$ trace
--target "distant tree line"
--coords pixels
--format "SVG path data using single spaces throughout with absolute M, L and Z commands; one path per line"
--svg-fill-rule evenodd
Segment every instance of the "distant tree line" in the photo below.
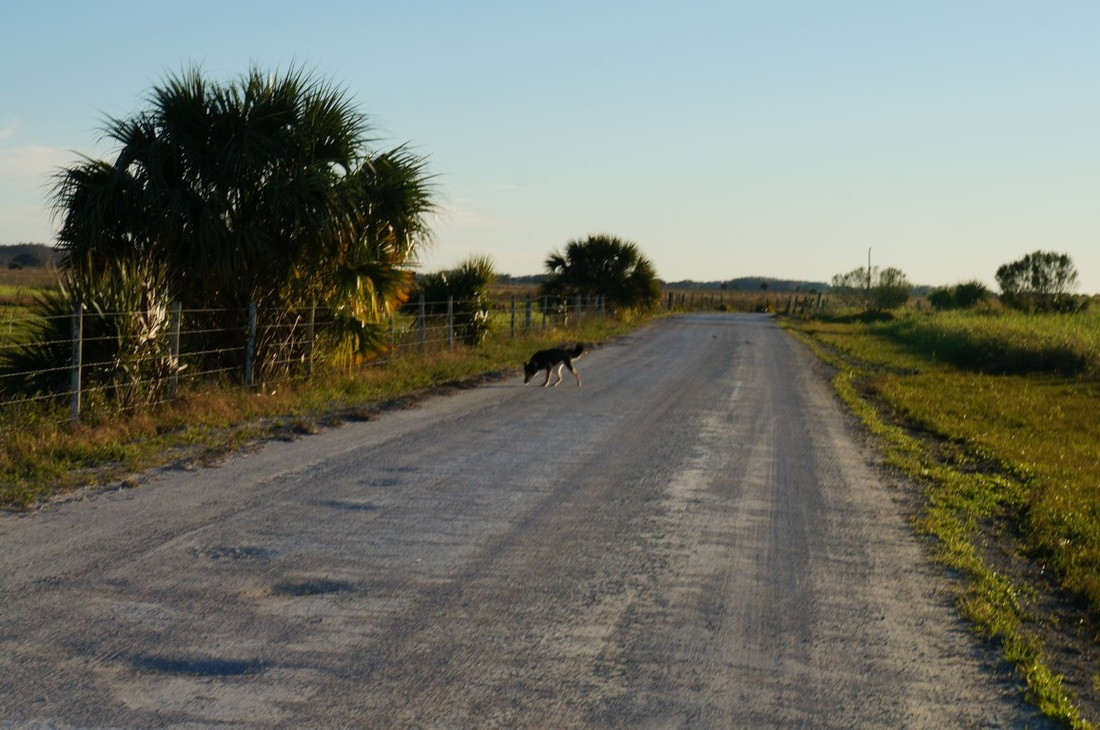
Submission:
M 696 289 L 728 291 L 785 293 L 790 292 L 815 293 L 829 291 L 829 286 L 826 282 L 784 279 L 758 276 L 750 276 L 718 281 L 703 281 L 685 280 L 665 282 L 665 287 L 677 289 Z
M 0 267 L 13 268 L 48 268 L 56 265 L 57 253 L 53 247 L 45 244 L 37 243 L 20 243 L 12 245 L 0 245 Z
M 1089 298 L 1075 295 L 1079 275 L 1068 254 L 1040 250 L 1000 266 L 994 275 L 1001 290 L 999 301 L 1005 306 L 1029 312 L 1075 312 L 1087 307 Z M 886 310 L 902 306 L 915 291 L 903 272 L 895 268 L 860 268 L 832 277 L 831 292 L 856 300 L 861 300 L 869 310 Z M 939 310 L 975 308 L 996 298 L 993 293 L 982 281 L 972 280 L 950 286 L 934 288 L 926 293 L 932 307 Z

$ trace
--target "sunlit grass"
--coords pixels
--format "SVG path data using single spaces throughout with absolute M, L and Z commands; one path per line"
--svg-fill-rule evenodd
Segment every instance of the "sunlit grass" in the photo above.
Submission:
M 1042 643 L 1028 623 L 1028 601 L 1020 593 L 1042 588 L 1018 584 L 989 565 L 979 548 L 982 525 L 1000 521 L 1019 539 L 1021 552 L 1034 558 L 1069 591 L 1100 612 L 1100 386 L 1096 361 L 1100 347 L 1097 315 L 1053 316 L 946 314 L 872 323 L 812 321 L 798 324 L 818 353 L 839 368 L 834 383 L 839 394 L 884 443 L 887 461 L 925 485 L 926 508 L 918 527 L 938 539 L 938 559 L 968 578 L 959 606 L 981 634 L 1001 641 L 1005 658 L 1018 666 L 1034 701 L 1046 714 L 1074 727 L 1089 727 L 1043 659 Z M 912 427 L 936 436 L 931 441 L 911 434 Z
M 961 444 L 971 456 L 992 462 L 1026 486 L 1024 501 L 1019 507 L 1020 528 L 1029 553 L 1038 555 L 1060 576 L 1066 588 L 1086 598 L 1094 609 L 1100 612 L 1100 416 L 1100 319 L 1095 315 L 1066 316 L 942 314 L 869 325 L 814 323 L 806 326 L 818 338 L 868 369 L 866 383 L 903 419 Z M 981 354 L 978 365 L 959 360 L 965 351 L 1014 352 L 1012 371 L 1031 371 L 1032 375 L 994 375 L 987 372 L 995 361 Z M 934 343 L 952 339 L 955 354 L 944 363 Z M 1059 375 L 1069 361 L 1084 363 L 1076 376 Z
M 0 347 L 24 342 L 33 328 L 32 326 L 35 316 L 32 305 L 43 293 L 57 286 L 56 274 L 52 270 L 41 268 L 37 269 L 0 269 Z
M 930 316 L 912 316 L 873 325 L 871 330 L 930 360 L 947 362 L 962 368 L 995 374 L 1040 372 L 1067 375 L 1100 376 L 1100 313 L 1072 315 L 1048 314 L 943 312 Z

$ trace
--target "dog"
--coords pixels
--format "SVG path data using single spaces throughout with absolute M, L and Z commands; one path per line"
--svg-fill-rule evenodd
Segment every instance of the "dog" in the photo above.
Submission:
M 553 383 L 554 387 L 563 381 L 562 368 L 567 368 L 574 376 L 577 382 L 577 386 L 581 387 L 581 378 L 572 361 L 578 358 L 586 351 L 583 343 L 577 343 L 573 349 L 555 348 L 537 351 L 524 366 L 524 382 L 525 386 L 540 371 L 544 370 L 546 374 L 543 387 L 549 386 L 552 371 L 556 368 L 557 380 Z

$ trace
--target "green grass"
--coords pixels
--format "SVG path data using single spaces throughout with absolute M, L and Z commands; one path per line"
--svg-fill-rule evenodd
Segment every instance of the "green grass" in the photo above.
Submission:
M 1049 373 L 1070 376 L 1100 377 L 1100 313 L 1075 315 L 1028 315 L 1019 313 L 979 314 L 960 312 L 947 312 L 928 316 L 912 316 L 876 324 L 871 331 L 890 339 L 932 361 L 944 361 L 964 369 L 996 374 Z
M 1043 558 L 1062 579 L 1064 587 L 1087 599 L 1093 610 L 1100 612 L 1100 393 L 1100 318 L 1095 315 L 1067 316 L 1002 316 L 948 314 L 907 318 L 863 326 L 813 324 L 817 338 L 873 371 L 866 384 L 899 418 L 958 443 L 974 458 L 993 463 L 1027 487 L 1018 510 L 1026 551 Z M 1000 360 L 980 355 L 980 363 L 963 361 L 960 352 L 1011 353 Z M 939 358 L 943 339 L 951 339 L 955 354 L 950 358 Z M 1002 375 L 989 374 L 993 362 L 1011 363 Z M 1084 363 L 1067 376 L 1067 363 Z
M 32 328 L 31 324 L 34 316 L 32 304 L 41 294 L 57 286 L 56 277 L 52 270 L 44 269 L 0 269 L 0 347 L 25 341 Z
M 27 341 L 33 330 L 34 315 L 30 309 L 24 306 L 0 303 L 0 347 L 15 345 Z
M 253 441 L 304 434 L 346 420 L 370 417 L 383 404 L 417 398 L 434 388 L 461 387 L 472 378 L 513 376 L 533 349 L 564 341 L 603 342 L 643 323 L 605 318 L 587 318 L 567 329 L 537 330 L 511 338 L 507 328 L 501 328 L 481 347 L 418 351 L 414 348 L 354 369 L 320 371 L 312 378 L 265 383 L 253 389 L 201 382 L 183 390 L 175 401 L 147 411 L 119 414 L 110 405 L 89 397 L 82 405 L 81 423 L 69 426 L 67 405 L 43 401 L 5 405 L 0 414 L 0 507 L 23 510 L 50 496 L 84 486 L 106 484 L 130 479 L 130 475 L 166 463 L 213 458 Z
M 937 539 L 939 559 L 968 579 L 959 606 L 982 635 L 999 640 L 1006 658 L 1016 664 L 1027 683 L 1030 697 L 1046 714 L 1072 727 L 1090 727 L 1045 660 L 1029 596 L 1046 589 L 997 571 L 982 548 L 991 525 L 1018 540 L 1018 550 L 1055 576 L 1061 588 L 1088 604 L 1094 617 L 1100 610 L 1100 385 L 1096 360 L 1100 347 L 1097 315 L 1062 316 L 986 315 L 951 313 L 877 321 L 803 322 L 795 325 L 816 351 L 839 368 L 833 384 L 842 398 L 883 441 L 887 461 L 925 486 L 926 509 L 917 526 Z

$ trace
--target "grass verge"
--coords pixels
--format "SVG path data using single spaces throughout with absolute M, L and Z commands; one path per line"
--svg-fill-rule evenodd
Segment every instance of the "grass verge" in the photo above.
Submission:
M 189 467 L 269 439 L 291 438 L 350 420 L 370 419 L 382 409 L 406 406 L 427 395 L 463 387 L 473 383 L 515 376 L 533 349 L 564 341 L 602 342 L 642 325 L 645 320 L 627 321 L 603 318 L 583 320 L 567 330 L 550 329 L 511 338 L 503 332 L 475 349 L 457 346 L 452 350 L 407 351 L 350 371 L 320 373 L 311 379 L 262 384 L 253 389 L 202 382 L 183 389 L 176 400 L 141 412 L 118 413 L 107 404 L 86 403 L 80 425 L 67 424 L 67 406 L 40 402 L 6 405 L 0 419 L 0 508 L 23 511 L 59 494 L 83 487 L 118 483 L 136 487 L 134 474 L 173 463 Z
M 923 486 L 924 509 L 915 526 L 934 539 L 937 560 L 963 577 L 958 606 L 980 635 L 999 642 L 1005 659 L 1015 664 L 1026 683 L 1028 698 L 1048 716 L 1072 728 L 1090 728 L 1081 707 L 1095 709 L 1100 677 L 1093 657 L 1077 662 L 1067 689 L 1067 677 L 1052 670 L 1052 660 L 1094 650 L 1096 605 L 1092 587 L 1096 578 L 1097 482 L 1096 446 L 1100 441 L 1095 421 L 1097 389 L 1088 366 L 1072 379 L 1034 367 L 1041 375 L 991 375 L 965 358 L 947 363 L 927 346 L 941 330 L 961 341 L 958 321 L 788 322 L 791 329 L 837 371 L 832 384 L 839 396 L 881 442 L 887 463 Z M 964 349 L 980 338 L 998 348 L 1009 347 L 993 326 L 970 322 L 980 335 L 963 343 Z M 1072 611 L 1077 625 L 1062 626 L 1065 597 L 1079 609 Z M 1011 345 L 1019 350 L 1047 348 L 1029 341 Z M 1050 647 L 1064 640 L 1078 645 L 1064 652 Z M 1039 327 L 1037 339 L 1050 339 L 1049 328 Z M 1005 330 L 1020 331 L 1015 321 Z

